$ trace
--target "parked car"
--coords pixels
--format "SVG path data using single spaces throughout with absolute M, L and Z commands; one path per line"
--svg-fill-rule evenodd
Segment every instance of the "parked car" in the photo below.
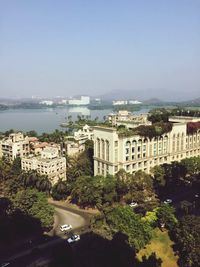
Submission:
M 71 243 L 76 242 L 80 240 L 80 235 L 75 235 L 77 234 L 73 235 L 69 238 L 67 239 L 68 243 Z
M 162 203 L 167 204 L 171 204 L 172 203 L 172 199 L 167 199 Z
M 60 228 L 60 229 L 62 232 L 67 231 L 71 229 L 72 229 L 72 225 L 64 224 L 65 225 L 61 225 Z
M 132 202 L 128 205 L 133 208 L 134 207 L 138 206 L 138 203 L 136 202 Z

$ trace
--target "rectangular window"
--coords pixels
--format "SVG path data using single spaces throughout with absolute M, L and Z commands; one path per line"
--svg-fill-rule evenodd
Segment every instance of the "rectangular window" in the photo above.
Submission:
M 115 162 L 118 162 L 118 151 L 119 150 L 115 149 Z
M 126 168 L 127 171 L 130 170 L 130 165 L 127 165 Z

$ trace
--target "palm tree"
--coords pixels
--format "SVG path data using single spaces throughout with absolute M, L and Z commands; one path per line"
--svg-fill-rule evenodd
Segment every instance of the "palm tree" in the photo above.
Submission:
M 71 191 L 71 187 L 64 181 L 61 180 L 61 179 L 53 186 L 52 191 L 52 196 L 55 200 L 59 200 L 64 199 L 69 195 Z
M 51 189 L 52 189 L 52 185 L 47 176 L 44 176 L 42 177 L 38 180 L 36 184 L 36 188 L 40 191 L 50 193 Z
M 22 176 L 23 183 L 26 189 L 27 186 L 28 187 L 35 187 L 38 180 L 39 179 L 38 174 L 36 171 L 31 171 L 27 173 L 23 173 Z
M 72 116 L 70 115 L 67 117 L 70 122 L 72 120 Z

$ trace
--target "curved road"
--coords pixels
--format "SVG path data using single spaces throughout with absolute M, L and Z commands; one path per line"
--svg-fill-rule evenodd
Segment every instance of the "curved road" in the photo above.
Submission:
M 51 238 L 47 241 L 37 243 L 37 240 L 31 248 L 29 244 L 25 245 L 26 249 L 25 249 L 18 251 L 13 255 L 9 257 L 4 258 L 3 262 L 10 262 L 10 267 L 13 266 L 26 266 L 30 264 L 32 248 L 36 247 L 40 248 L 39 249 L 44 251 L 51 247 L 53 247 L 67 238 L 66 234 L 60 231 L 60 225 L 65 224 L 71 224 L 72 228 L 71 232 L 74 232 L 82 230 L 89 226 L 90 219 L 89 215 L 84 212 L 83 212 L 57 204 L 51 203 L 55 208 L 55 216 L 54 227 L 48 234 Z M 29 247 L 27 250 L 27 245 Z
M 60 225 L 67 224 L 73 225 L 72 226 L 72 231 L 76 231 L 81 229 L 84 228 L 89 225 L 90 220 L 88 215 L 86 213 L 72 209 L 73 208 L 64 207 L 58 204 L 55 204 L 51 203 L 55 208 L 55 219 L 54 228 L 50 231 L 49 235 L 52 236 L 57 236 L 61 237 L 64 235 L 60 230 Z

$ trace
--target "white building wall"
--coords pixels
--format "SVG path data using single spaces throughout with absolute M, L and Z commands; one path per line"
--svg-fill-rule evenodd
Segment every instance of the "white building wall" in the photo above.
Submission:
M 187 126 L 183 123 L 178 123 L 173 125 L 172 131 L 157 138 L 153 138 L 152 140 L 137 135 L 129 137 L 119 137 L 115 128 L 94 127 L 94 174 L 106 175 L 108 173 L 113 175 L 122 168 L 131 173 L 140 170 L 150 173 L 151 168 L 155 166 L 174 161 L 179 161 L 185 158 L 200 155 L 200 131 L 193 135 L 187 136 Z M 109 141 L 109 160 L 102 157 L 102 146 L 104 146 L 103 141 Z
M 59 179 L 66 180 L 66 159 L 63 157 L 56 158 L 50 159 L 43 159 L 40 157 L 34 157 L 30 158 L 22 158 L 21 162 L 22 166 L 22 170 L 26 171 L 27 172 L 31 170 L 36 170 L 39 174 L 43 175 L 47 175 L 52 184 L 55 184 Z
M 0 143 L 1 149 L 1 157 L 5 157 L 12 161 L 17 157 L 22 157 L 28 155 L 30 152 L 30 146 L 28 137 L 24 137 L 24 135 L 23 134 L 19 132 L 20 133 L 14 133 L 9 135 L 9 137 L 7 137 L 0 141 L 2 142 Z

